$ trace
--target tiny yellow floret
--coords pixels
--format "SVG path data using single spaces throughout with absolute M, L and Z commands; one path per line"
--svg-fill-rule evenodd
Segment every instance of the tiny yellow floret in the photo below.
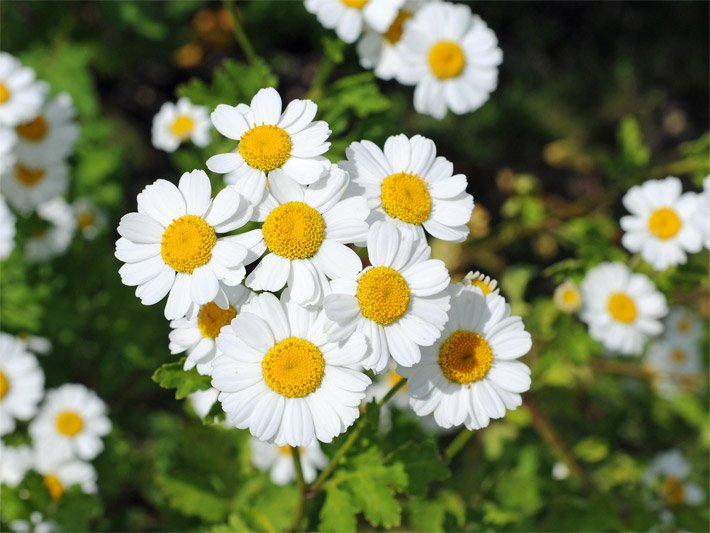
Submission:
M 262 362 L 262 370 L 265 381 L 270 388 L 279 394 L 291 398 L 301 398 L 307 396 L 315 391 L 320 387 L 325 371 L 325 361 L 321 352 L 313 343 L 304 339 L 293 337 L 289 337 L 276 344 L 266 353 Z
M 637 308 L 635 302 L 626 294 L 622 292 L 615 292 L 610 295 L 607 304 L 608 310 L 614 320 L 627 324 L 634 322 L 637 316 Z
M 90 210 L 87 209 L 80 212 L 77 217 L 77 224 L 80 230 L 84 230 L 88 228 L 93 224 L 94 220 L 94 213 Z
M 198 313 L 198 327 L 203 337 L 214 339 L 219 335 L 222 327 L 228 325 L 237 314 L 236 310 L 232 305 L 225 309 L 220 308 L 215 302 L 209 302 L 201 307 Z
M 15 168 L 15 173 L 17 178 L 20 183 L 27 187 L 34 187 L 44 178 L 46 171 L 42 168 L 34 168 L 26 166 L 22 163 L 18 163 Z
M 68 437 L 72 437 L 82 431 L 84 425 L 82 417 L 74 411 L 68 411 L 63 411 L 58 414 L 55 421 L 57 431 L 61 434 Z
M 452 41 L 439 41 L 431 47 L 428 56 L 431 69 L 434 75 L 440 79 L 448 79 L 459 76 L 463 72 L 466 61 L 464 53 L 460 46 L 456 43 Z
M 674 477 L 668 477 L 664 482 L 662 486 L 662 491 L 668 502 L 674 505 L 682 503 L 685 498 L 685 491 L 681 482 Z
M 0 371 L 0 399 L 1 399 L 6 396 L 9 390 L 10 386 L 9 379 L 8 381 L 7 377 L 4 372 Z
M 392 45 L 393 45 L 400 41 L 403 34 L 403 27 L 405 22 L 413 16 L 412 12 L 405 10 L 400 10 L 392 23 L 388 29 L 384 34 L 384 38 Z
M 60 499 L 62 495 L 64 490 L 63 485 L 59 478 L 53 474 L 45 474 L 43 477 L 43 482 L 48 490 L 53 501 L 56 502 Z
M 670 208 L 664 207 L 655 210 L 648 219 L 648 225 L 649 231 L 661 240 L 667 240 L 674 237 L 680 230 L 682 226 L 682 222 L 676 211 Z
M 183 140 L 190 136 L 193 130 L 195 124 L 193 118 L 187 115 L 178 115 L 171 125 L 170 128 L 171 133 L 176 137 L 181 140 Z
M 341 0 L 342 4 L 346 6 L 347 7 L 360 10 L 363 9 L 368 2 L 370 0 Z
M 381 200 L 384 211 L 391 217 L 413 224 L 421 224 L 428 219 L 431 211 L 431 198 L 426 183 L 419 175 L 402 172 L 387 176 L 381 183 Z
M 326 226 L 322 216 L 316 209 L 303 202 L 287 202 L 272 210 L 265 220 L 262 229 L 264 240 L 269 250 L 278 255 L 292 260 L 310 258 L 318 251 L 324 239 Z
M 672 361 L 676 364 L 681 364 L 685 362 L 687 358 L 685 350 L 684 350 L 680 348 L 675 348 L 671 353 L 671 357 Z
M 212 250 L 217 241 L 214 229 L 201 217 L 194 215 L 185 215 L 174 220 L 163 233 L 161 243 L 161 255 L 166 264 L 178 272 L 185 273 L 192 273 L 195 269 L 205 265 L 211 260 Z
M 6 102 L 10 98 L 11 94 L 8 88 L 5 84 L 0 82 L 0 104 L 2 104 Z
M 22 137 L 30 141 L 39 141 L 47 134 L 48 128 L 47 123 L 42 114 L 31 121 L 21 124 L 16 127 L 17 133 Z
M 486 339 L 477 333 L 465 330 L 456 330 L 443 342 L 439 350 L 439 364 L 443 374 L 451 382 L 461 384 L 468 384 L 483 379 L 488 372 L 493 362 L 493 351 Z
M 260 125 L 249 130 L 242 136 L 238 146 L 239 153 L 249 166 L 267 172 L 280 167 L 289 159 L 292 145 L 290 135 L 283 129 L 274 125 Z
M 406 312 L 410 299 L 410 290 L 403 276 L 395 270 L 384 266 L 379 266 L 368 270 L 362 274 L 358 281 L 357 294 L 360 310 L 364 317 L 381 325 L 386 326 L 396 321 Z

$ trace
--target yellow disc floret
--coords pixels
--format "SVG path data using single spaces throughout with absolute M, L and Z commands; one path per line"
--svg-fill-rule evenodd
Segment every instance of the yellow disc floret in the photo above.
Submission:
M 178 272 L 185 273 L 191 273 L 196 269 L 208 263 L 212 255 L 212 250 L 217 241 L 214 229 L 201 217 L 194 215 L 186 215 L 176 219 L 167 227 L 162 236 L 161 245 L 161 255 L 166 264 Z
M 0 399 L 1 399 L 6 396 L 9 390 L 10 386 L 9 381 L 6 376 L 4 372 L 0 371 Z
M 230 323 L 237 314 L 236 309 L 230 305 L 227 309 L 223 309 L 213 302 L 209 302 L 201 307 L 198 314 L 198 327 L 203 337 L 214 339 L 218 336 L 222 327 Z
M 64 490 L 63 485 L 61 481 L 56 475 L 50 473 L 44 475 L 43 480 L 44 484 L 48 490 L 53 501 L 58 501 L 61 497 Z
M 85 209 L 80 212 L 77 216 L 77 224 L 80 230 L 85 230 L 91 227 L 94 221 L 94 215 L 91 210 Z
M 0 82 L 0 104 L 2 104 L 6 102 L 10 98 L 11 94 L 8 88 L 5 84 Z
M 46 121 L 43 116 L 40 115 L 31 121 L 18 125 L 16 128 L 18 134 L 25 139 L 31 141 L 39 141 L 47 134 L 48 126 Z
M 356 9 L 360 10 L 364 8 L 364 7 L 368 2 L 370 0 L 341 0 L 342 4 L 346 6 L 347 7 Z
M 325 372 L 325 362 L 321 351 L 311 342 L 301 338 L 289 337 L 276 344 L 267 352 L 262 361 L 262 370 L 265 381 L 270 388 L 281 395 L 291 398 L 301 398 L 309 395 L 319 388 Z
M 193 118 L 187 115 L 178 115 L 171 125 L 170 130 L 173 135 L 179 139 L 184 139 L 190 136 L 195 124 Z
M 56 417 L 55 422 L 57 431 L 61 434 L 68 437 L 72 437 L 82 431 L 84 425 L 82 417 L 76 411 L 67 410 L 59 413 Z
M 661 240 L 666 240 L 675 236 L 681 230 L 682 222 L 676 211 L 670 208 L 664 207 L 655 210 L 648 219 L 648 225 L 649 231 Z
M 483 379 L 488 372 L 493 362 L 493 352 L 489 344 L 484 337 L 475 332 L 463 330 L 456 330 L 443 342 L 439 350 L 439 364 L 443 374 L 450 381 L 454 383 L 467 384 Z
M 681 348 L 675 348 L 671 353 L 671 360 L 676 364 L 681 364 L 685 362 L 687 358 L 685 350 Z
M 637 308 L 635 302 L 626 294 L 622 292 L 614 292 L 609 297 L 607 304 L 608 310 L 614 320 L 627 324 L 634 322 L 637 316 Z
M 661 488 L 666 500 L 670 503 L 676 505 L 683 502 L 685 498 L 685 491 L 681 482 L 676 477 L 668 477 L 664 482 Z
M 410 290 L 403 276 L 397 271 L 385 266 L 379 266 L 366 271 L 358 280 L 357 295 L 360 309 L 364 317 L 384 326 L 388 325 L 396 321 L 406 312 L 410 299 Z
M 21 163 L 18 163 L 15 168 L 15 173 L 18 181 L 26 187 L 34 187 L 40 182 L 41 182 L 45 175 L 45 169 L 41 168 L 35 168 L 29 167 Z
M 381 183 L 381 200 L 384 211 L 391 217 L 413 224 L 420 224 L 428 220 L 431 209 L 431 198 L 425 181 L 418 175 L 403 172 L 387 176 Z
M 280 167 L 289 159 L 292 145 L 291 139 L 288 133 L 280 127 L 273 125 L 260 125 L 249 130 L 242 136 L 238 146 L 239 153 L 249 166 L 267 172 Z
M 683 318 L 678 321 L 678 322 L 676 326 L 677 331 L 682 334 L 686 334 L 690 332 L 692 325 L 691 321 L 687 318 Z
M 459 76 L 464 69 L 466 62 L 464 52 L 458 44 L 452 41 L 439 41 L 431 47 L 428 56 L 428 60 L 433 74 L 440 79 L 447 79 Z
M 406 10 L 400 10 L 390 26 L 383 36 L 389 43 L 393 45 L 400 41 L 403 34 L 403 26 L 406 21 L 412 17 L 412 13 Z
M 271 211 L 263 224 L 262 231 L 265 242 L 270 251 L 278 255 L 292 260 L 310 258 L 318 251 L 325 236 L 325 223 L 320 213 L 314 208 L 303 202 L 287 202 Z

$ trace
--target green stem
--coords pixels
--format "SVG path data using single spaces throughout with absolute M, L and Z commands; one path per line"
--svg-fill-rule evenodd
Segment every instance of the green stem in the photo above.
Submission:
M 310 88 L 305 96 L 307 99 L 316 100 L 322 96 L 324 86 L 338 62 L 333 59 L 333 54 L 325 53 L 320 63 Z
M 446 448 L 444 452 L 444 459 L 446 463 L 450 462 L 457 453 L 461 450 L 474 434 L 474 432 L 470 430 L 464 428 Z
M 300 455 L 299 447 L 291 447 L 291 454 L 293 459 L 299 497 L 292 524 L 291 531 L 299 531 L 304 514 L 307 490 L 307 485 L 304 478 Z
M 234 0 L 224 0 L 223 4 L 229 15 L 232 23 L 233 33 L 243 52 L 249 64 L 253 65 L 257 63 L 258 57 L 241 24 Z

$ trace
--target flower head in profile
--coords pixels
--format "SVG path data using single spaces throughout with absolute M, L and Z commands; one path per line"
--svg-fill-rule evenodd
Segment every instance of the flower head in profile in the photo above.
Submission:
M 118 227 L 121 237 L 116 244 L 116 257 L 125 263 L 119 271 L 124 285 L 137 286 L 136 294 L 144 305 L 153 305 L 168 295 L 164 316 L 169 319 L 183 318 L 193 304 L 204 305 L 214 300 L 218 295 L 220 282 L 232 286 L 239 284 L 245 276 L 244 260 L 247 254 L 246 248 L 233 241 L 234 237 L 218 237 L 218 235 L 242 227 L 252 215 L 252 206 L 231 187 L 225 188 L 212 200 L 210 181 L 204 171 L 196 170 L 182 175 L 178 186 L 161 179 L 146 187 L 137 197 L 138 211 L 123 216 Z
M 72 99 L 68 94 L 63 93 L 45 104 L 40 112 L 29 120 L 18 124 L 15 128 L 17 135 L 17 142 L 15 149 L 18 159 L 33 164 L 55 162 L 63 159 L 70 155 L 79 136 L 79 130 L 76 120 L 75 111 Z
M 35 459 L 33 469 L 42 475 L 44 485 L 54 502 L 58 502 L 66 490 L 76 485 L 80 487 L 83 493 L 92 494 L 97 491 L 97 474 L 93 466 L 89 463 L 73 457 L 63 457 L 57 454 L 47 453 L 47 450 L 39 449 L 35 451 Z
M 388 137 L 383 150 L 368 140 L 352 143 L 346 151 L 347 160 L 340 165 L 347 170 L 354 182 L 364 189 L 364 195 L 376 219 L 384 219 L 395 224 L 402 229 L 424 237 L 424 230 L 438 239 L 463 243 L 469 231 L 468 225 L 473 209 L 473 197 L 466 192 L 467 180 L 463 174 L 453 174 L 453 164 L 441 156 L 436 157 L 436 147 L 433 141 L 419 135 L 409 138 L 402 134 Z
M 40 225 L 36 227 L 25 243 L 25 254 L 28 260 L 35 262 L 46 262 L 65 253 L 70 245 L 76 229 L 76 223 L 71 206 L 62 197 L 56 197 L 51 200 L 40 205 L 37 209 L 37 213 Z
M 290 446 L 280 446 L 262 441 L 252 437 L 249 443 L 251 451 L 251 459 L 254 466 L 259 470 L 268 471 L 272 482 L 277 485 L 286 485 L 296 480 L 296 475 Z M 326 467 L 328 463 L 326 456 L 322 452 L 318 441 L 314 440 L 310 445 L 297 448 L 299 454 L 305 482 L 310 483 L 316 480 L 317 471 Z
M 334 30 L 340 39 L 348 43 L 353 43 L 358 39 L 364 27 L 369 27 L 378 32 L 386 32 L 395 19 L 401 6 L 405 0 L 305 0 L 305 7 L 311 13 L 315 14 L 319 21 L 325 28 Z
M 207 162 L 208 169 L 224 175 L 227 183 L 235 185 L 240 193 L 256 204 L 262 200 L 267 190 L 267 176 L 270 180 L 276 175 L 284 175 L 298 183 L 305 185 L 314 183 L 328 172 L 331 163 L 323 156 L 331 144 L 326 142 L 331 132 L 326 122 L 313 120 L 317 111 L 317 105 L 309 100 L 293 100 L 283 110 L 281 97 L 274 88 L 263 88 L 253 98 L 250 105 L 240 104 L 235 107 L 223 104 L 219 105 L 211 115 L 212 122 L 217 130 L 227 138 L 238 141 L 238 146 L 234 151 L 213 156 Z
M 95 239 L 98 235 L 105 227 L 107 223 L 107 218 L 105 212 L 94 203 L 87 198 L 79 198 L 73 202 L 72 207 L 75 216 L 77 228 L 84 238 L 91 240 Z
M 0 189 L 10 205 L 22 213 L 29 214 L 41 204 L 49 201 L 66 192 L 69 182 L 69 167 L 64 160 L 41 160 L 29 162 L 18 158 L 14 165 L 6 168 L 0 179 Z
M 211 123 L 209 117 L 207 107 L 194 105 L 186 98 L 180 98 L 177 103 L 165 102 L 153 119 L 152 130 L 152 143 L 155 148 L 169 152 L 173 152 L 183 143 L 189 141 L 199 147 L 204 147 L 209 143 Z
M 224 328 L 217 339 L 217 345 L 221 353 L 213 362 L 212 386 L 220 391 L 219 398 L 230 426 L 249 430 L 256 438 L 279 445 L 308 446 L 316 439 L 322 442 L 329 442 L 348 428 L 359 416 L 359 405 L 371 380 L 360 370 L 367 348 L 366 340 L 361 334 L 353 333 L 346 342 L 340 344 L 329 341 L 323 331 L 324 313 L 315 306 L 305 307 L 298 304 L 285 291 L 280 300 L 271 293 L 264 293 L 252 299 L 228 326 Z
M 31 419 L 35 414 L 44 392 L 44 375 L 34 355 L 30 353 L 20 341 L 14 337 L 5 333 L 0 333 L 0 436 L 14 431 L 17 420 L 25 421 Z
M 44 83 L 36 80 L 36 75 L 33 69 L 23 66 L 18 59 L 5 52 L 0 52 L 0 124 L 8 126 L 15 126 L 24 121 L 32 119 L 39 112 L 48 92 L 48 86 Z
M 698 484 L 688 481 L 691 471 L 691 466 L 679 450 L 674 449 L 659 454 L 654 458 L 644 476 L 644 482 L 653 490 L 670 506 L 684 505 L 700 505 L 705 499 L 704 490 Z
M 499 292 L 498 282 L 494 279 L 487 275 L 486 275 L 479 271 L 471 272 L 467 273 L 461 283 L 465 288 L 474 289 L 481 292 L 484 296 L 491 293 L 498 294 Z

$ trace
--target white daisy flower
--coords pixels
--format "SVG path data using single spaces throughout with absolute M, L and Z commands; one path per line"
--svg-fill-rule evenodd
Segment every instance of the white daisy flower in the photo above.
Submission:
M 173 152 L 184 142 L 189 140 L 199 147 L 204 147 L 209 143 L 211 123 L 209 119 L 207 107 L 194 105 L 186 98 L 180 98 L 176 104 L 169 102 L 164 103 L 153 119 L 152 130 L 152 143 L 155 148 L 169 152 Z
M 350 183 L 347 173 L 332 164 L 329 174 L 311 186 L 302 186 L 280 173 L 272 173 L 269 184 L 269 195 L 257 209 L 257 218 L 264 220 L 262 228 L 235 236 L 236 242 L 240 242 L 251 251 L 246 264 L 256 261 L 264 251 L 268 252 L 246 279 L 246 285 L 255 290 L 278 291 L 288 283 L 292 297 L 296 302 L 306 305 L 316 305 L 321 301 L 327 289 L 326 278 L 353 277 L 362 269 L 362 260 L 347 244 L 364 241 L 367 235 L 369 210 L 363 197 L 354 195 L 343 200 Z
M 403 232 L 390 223 L 379 221 L 371 226 L 367 239 L 368 256 L 372 265 L 356 275 L 334 280 L 331 284 L 332 293 L 324 299 L 325 314 L 333 322 L 328 329 L 328 333 L 334 341 L 345 339 L 356 330 L 369 339 L 370 353 L 364 366 L 379 373 L 387 367 L 390 354 L 400 366 L 408 367 L 420 362 L 420 346 L 430 346 L 439 337 L 446 321 L 450 295 L 446 292 L 450 278 L 443 261 L 430 259 L 431 250 L 424 239 L 415 236 L 409 232 Z
M 219 391 L 211 387 L 208 389 L 189 394 L 187 398 L 195 413 L 201 418 L 205 418 L 212 408 L 214 404 L 218 399 Z
M 296 479 L 294 463 L 290 446 L 281 446 L 261 441 L 253 436 L 250 440 L 251 457 L 252 463 L 260 471 L 269 471 L 272 482 L 277 485 L 287 485 Z M 326 467 L 328 463 L 326 456 L 322 452 L 318 441 L 314 440 L 308 446 L 298 447 L 303 475 L 305 482 L 310 483 L 316 480 L 317 471 Z
M 677 177 L 668 177 L 662 180 L 651 180 L 629 189 L 622 199 L 624 205 L 631 214 L 621 218 L 620 225 L 625 232 L 622 241 L 623 247 L 632 252 L 640 252 L 642 258 L 656 270 L 664 270 L 672 266 L 686 263 L 687 257 L 686 252 L 699 252 L 702 246 L 702 236 L 700 231 L 691 221 L 695 214 L 697 206 L 697 195 L 693 193 L 682 194 L 682 184 Z
M 91 201 L 86 198 L 79 198 L 73 202 L 72 206 L 76 220 L 77 227 L 82 236 L 88 240 L 93 240 L 105 227 L 107 223 L 107 215 Z
M 0 124 L 14 126 L 23 121 L 31 119 L 38 113 L 47 95 L 48 87 L 45 83 L 37 81 L 34 70 L 28 67 L 23 67 L 19 60 L 7 53 L 0 51 Z
M 467 273 L 463 280 L 461 282 L 464 288 L 477 288 L 484 296 L 491 293 L 495 294 L 499 294 L 498 281 L 484 274 L 479 271 Z
M 697 208 L 692 220 L 695 225 L 703 235 L 703 243 L 706 249 L 710 249 L 710 176 L 706 176 L 703 181 L 703 191 L 697 195 Z
M 16 487 L 24 478 L 26 472 L 32 468 L 34 463 L 34 458 L 32 449 L 26 445 L 14 447 L 15 446 L 7 446 L 0 440 L 0 483 L 4 484 L 10 487 Z
M 553 294 L 553 300 L 558 309 L 565 313 L 575 313 L 582 307 L 582 298 L 577 284 L 570 280 L 566 280 L 556 288 Z
M 697 344 L 701 331 L 702 323 L 696 314 L 689 309 L 681 307 L 673 307 L 664 321 L 665 326 L 664 333 L 665 337 L 676 341 L 688 344 Z
M 356 332 L 344 343 L 338 344 L 328 341 L 323 331 L 325 316 L 321 309 L 299 306 L 285 291 L 280 301 L 273 294 L 264 293 L 251 300 L 216 340 L 221 353 L 213 362 L 212 386 L 220 391 L 219 398 L 230 426 L 249 430 L 255 438 L 280 445 L 307 446 L 316 438 L 323 442 L 331 442 L 334 437 L 344 432 L 359 416 L 359 405 L 371 380 L 360 370 L 367 348 L 366 339 Z
M 364 24 L 380 32 L 386 32 L 397 15 L 399 8 L 405 0 L 305 0 L 305 6 L 308 11 L 316 16 L 318 20 L 324 27 L 335 31 L 339 38 L 348 43 L 356 42 L 362 31 Z
M 138 211 L 123 216 L 117 229 L 121 237 L 117 242 L 115 256 L 125 263 L 119 271 L 124 285 L 137 286 L 136 294 L 144 305 L 155 304 L 169 294 L 165 308 L 165 318 L 178 319 L 184 317 L 192 304 L 203 305 L 215 299 L 219 293 L 219 281 L 231 286 L 239 284 L 245 276 L 244 260 L 248 251 L 230 237 L 216 236 L 242 227 L 252 215 L 252 206 L 231 187 L 224 188 L 212 201 L 210 180 L 204 171 L 195 170 L 182 175 L 178 187 L 167 181 L 160 179 L 145 188 L 137 197 Z
M 63 93 L 46 103 L 40 113 L 28 121 L 16 125 L 17 138 L 16 151 L 18 159 L 31 163 L 54 162 L 65 158 L 71 154 L 79 135 L 74 106 L 71 98 L 67 93 Z
M 580 318 L 589 325 L 589 334 L 604 345 L 607 349 L 626 354 L 640 355 L 647 338 L 662 333 L 663 326 L 660 320 L 668 311 L 665 297 L 656 288 L 651 280 L 645 275 L 632 272 L 625 264 L 605 262 L 591 269 L 586 275 L 581 285 L 582 307 Z
M 3 126 L 0 123 L 0 174 L 3 174 L 13 167 L 16 160 L 16 156 L 14 148 L 17 142 L 17 135 L 13 127 Z
M 10 530 L 16 533 L 51 533 L 59 530 L 58 525 L 52 521 L 45 521 L 40 512 L 32 512 L 29 520 L 15 520 L 9 523 Z
M 228 325 L 237 314 L 243 305 L 253 296 L 253 292 L 241 285 L 232 287 L 221 284 L 217 299 L 201 306 L 193 306 L 186 317 L 171 321 L 170 326 L 172 330 L 169 335 L 170 342 L 169 347 L 171 354 L 176 354 L 187 351 L 187 358 L 183 366 L 186 371 L 196 367 L 199 373 L 203 375 L 211 375 L 212 361 L 218 354 L 215 340 L 224 326 Z
M 700 351 L 697 344 L 687 342 L 677 337 L 666 337 L 656 341 L 650 346 L 644 363 L 653 373 L 653 380 L 654 384 L 662 395 L 670 397 L 674 396 L 682 389 L 694 389 L 701 381 L 702 364 Z
M 686 481 L 691 471 L 690 465 L 685 459 L 679 450 L 674 449 L 658 454 L 653 460 L 644 476 L 644 482 L 653 489 L 657 490 L 667 503 L 671 505 L 699 505 L 705 500 L 704 490 L 697 484 Z
M 63 194 L 67 190 L 69 181 L 69 168 L 66 162 L 62 160 L 42 162 L 28 162 L 18 159 L 13 166 L 6 170 L 0 177 L 0 189 L 3 195 L 14 208 L 26 214 L 29 213 L 39 205 Z
M 399 9 L 395 17 L 387 29 L 383 31 L 377 31 L 366 25 L 363 36 L 358 42 L 356 48 L 362 68 L 373 69 L 376 77 L 386 80 L 396 78 L 402 66 L 402 61 L 400 47 L 405 24 L 428 0 L 406 0 Z
M 37 209 L 38 216 L 46 225 L 35 230 L 27 240 L 25 244 L 25 254 L 28 260 L 36 262 L 45 262 L 64 253 L 69 247 L 76 228 L 76 223 L 71 207 L 61 198 L 55 198 L 40 205 Z
M 473 15 L 468 5 L 435 2 L 423 6 L 411 20 L 407 22 L 400 46 L 401 54 L 404 61 L 397 78 L 402 84 L 415 85 L 414 106 L 417 112 L 430 115 L 438 119 L 443 119 L 449 109 L 456 114 L 470 113 L 482 106 L 497 87 L 498 69 L 503 56 L 494 33 L 479 16 Z
M 443 157 L 436 157 L 436 147 L 433 141 L 419 135 L 409 138 L 402 134 L 388 137 L 382 150 L 368 140 L 352 143 L 346 150 L 347 161 L 340 162 L 341 167 L 348 171 L 353 181 L 364 189 L 364 194 L 375 218 L 388 220 L 405 229 L 424 237 L 424 230 L 438 239 L 463 243 L 469 232 L 468 224 L 473 210 L 473 197 L 466 193 L 467 179 L 463 174 L 453 174 L 453 164 Z
M 240 142 L 235 151 L 213 156 L 206 163 L 211 171 L 225 175 L 225 181 L 236 186 L 239 192 L 255 204 L 260 202 L 266 193 L 267 177 L 284 174 L 303 185 L 314 183 L 328 172 L 331 163 L 322 155 L 328 150 L 330 143 L 326 142 L 331 132 L 325 121 L 313 121 L 318 106 L 310 100 L 292 100 L 282 113 L 282 99 L 274 88 L 263 88 L 253 98 L 250 105 L 240 104 L 235 107 L 221 104 L 211 114 L 212 123 L 223 136 Z
M 11 212 L 2 196 L 0 196 L 0 260 L 3 260 L 10 256 L 14 247 L 14 240 L 16 232 L 16 216 Z
M 106 415 L 106 404 L 91 390 L 80 384 L 65 384 L 56 389 L 48 391 L 41 409 L 29 426 L 29 430 L 36 448 L 40 451 L 37 455 L 50 454 L 59 459 L 77 457 L 84 460 L 92 460 L 105 448 L 101 439 L 111 431 L 111 424 Z
M 484 296 L 480 291 L 454 289 L 448 321 L 440 338 L 432 347 L 423 350 L 421 363 L 409 369 L 400 367 L 402 375 L 409 378 L 410 406 L 420 417 L 433 413 L 437 425 L 446 428 L 463 424 L 469 429 L 479 429 L 487 426 L 491 419 L 503 418 L 507 409 L 514 410 L 523 403 L 520 394 L 528 390 L 531 384 L 529 368 L 517 359 L 526 354 L 532 346 L 531 336 L 525 329 L 520 317 L 510 315 L 510 308 L 500 295 L 492 293 Z
M 36 451 L 34 469 L 43 476 L 43 482 L 54 502 L 59 501 L 66 490 L 78 484 L 85 494 L 94 494 L 97 490 L 97 474 L 94 468 L 90 463 L 74 458 L 62 458 L 41 448 Z
M 44 391 L 44 375 L 35 356 L 26 350 L 23 344 L 14 337 L 4 333 L 0 333 L 0 436 L 12 432 L 15 428 L 15 421 L 20 420 L 24 421 L 32 418 L 36 412 Z

